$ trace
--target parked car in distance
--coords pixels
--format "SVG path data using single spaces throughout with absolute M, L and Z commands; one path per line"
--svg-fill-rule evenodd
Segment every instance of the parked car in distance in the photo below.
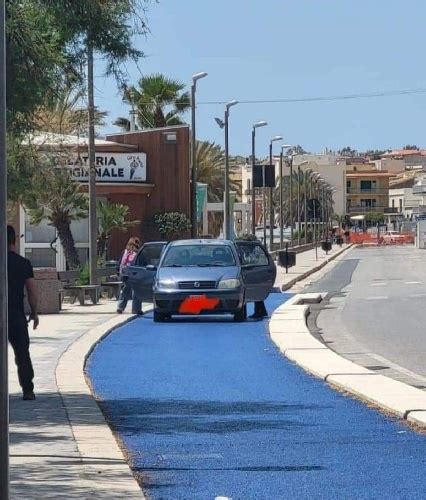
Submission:
M 199 240 L 182 240 L 170 242 L 151 242 L 143 245 L 135 259 L 134 264 L 124 270 L 125 278 L 129 279 L 136 295 L 143 302 L 154 302 L 154 321 L 163 321 L 179 314 L 213 314 L 232 313 L 235 321 L 244 321 L 246 317 L 246 303 L 265 300 L 273 287 L 276 276 L 276 267 L 271 257 L 259 241 L 238 241 L 234 242 L 225 240 L 201 239 Z M 192 301 L 194 307 L 188 309 L 188 303 Z
M 405 243 L 405 236 L 402 234 L 396 231 L 387 231 L 383 234 L 382 239 L 385 244 L 401 243 Z

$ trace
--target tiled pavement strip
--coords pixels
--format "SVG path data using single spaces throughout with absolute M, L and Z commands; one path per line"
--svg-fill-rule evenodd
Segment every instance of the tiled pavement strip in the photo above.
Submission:
M 35 372 L 36 401 L 23 401 L 17 379 L 15 366 L 11 351 L 9 357 L 10 390 L 11 486 L 11 498 L 25 500 L 52 498 L 82 499 L 91 498 L 138 498 L 143 496 L 131 474 L 85 382 L 82 368 L 86 354 L 103 334 L 126 319 L 126 315 L 120 316 L 115 315 L 116 303 L 108 301 L 96 306 L 66 306 L 64 311 L 57 315 L 42 316 L 39 329 L 31 333 L 31 351 Z M 316 262 L 314 249 L 297 255 L 297 265 L 286 274 L 284 269 L 279 268 L 276 286 L 288 288 L 292 282 L 338 253 L 341 249 L 336 246 L 328 256 L 319 248 Z

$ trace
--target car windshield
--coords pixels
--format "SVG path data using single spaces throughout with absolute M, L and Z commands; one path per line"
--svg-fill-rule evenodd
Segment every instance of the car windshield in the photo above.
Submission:
M 201 244 L 199 245 L 187 245 L 171 246 L 166 253 L 162 266 L 167 267 L 196 266 L 205 267 L 228 266 L 235 266 L 235 259 L 231 247 L 225 245 Z

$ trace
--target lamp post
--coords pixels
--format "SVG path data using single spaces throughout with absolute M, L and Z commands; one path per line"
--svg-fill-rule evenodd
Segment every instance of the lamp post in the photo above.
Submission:
M 225 169 L 224 176 L 225 174 L 224 199 L 224 235 L 225 239 L 230 239 L 231 235 L 230 214 L 230 205 L 229 172 L 229 142 L 228 138 L 229 132 L 229 109 L 239 103 L 237 100 L 233 100 L 226 103 L 225 110 L 225 116 L 223 121 L 218 118 L 215 119 L 219 126 L 225 130 Z
M 320 174 L 317 172 L 312 172 L 310 178 L 310 198 L 313 199 L 317 199 L 317 186 L 316 184 L 319 178 L 320 178 Z M 318 215 L 315 208 L 314 220 L 312 221 L 311 226 L 314 238 L 314 242 L 316 246 L 317 236 L 317 219 Z
M 309 162 L 307 161 L 303 161 L 302 163 L 298 165 L 297 169 L 298 173 L 297 194 L 297 207 L 298 229 L 298 246 L 300 246 L 301 242 L 301 193 L 300 178 L 301 168 L 302 166 L 307 164 Z
M 191 134 L 192 132 L 191 141 L 191 235 L 194 239 L 197 235 L 197 214 L 196 191 L 196 179 L 197 175 L 196 156 L 196 112 L 196 85 L 197 81 L 207 76 L 207 72 L 200 72 L 192 76 L 191 97 Z
M 270 220 L 269 225 L 270 223 L 270 231 L 269 246 L 271 252 L 273 250 L 274 228 L 274 214 L 273 191 L 273 187 L 270 187 L 269 192 L 269 204 Z M 271 166 L 273 159 L 272 156 L 273 142 L 279 141 L 283 139 L 283 137 L 277 135 L 272 138 L 270 142 L 269 149 L 269 160 Z
M 305 246 L 308 242 L 308 229 L 307 231 L 308 218 L 307 213 L 308 215 L 308 182 L 307 182 L 310 177 L 312 170 L 308 168 L 304 173 L 304 240 Z
M 290 243 L 292 247 L 293 245 L 293 226 L 294 228 L 293 219 L 293 159 L 294 155 L 292 153 L 290 156 L 290 184 L 289 188 L 290 200 L 289 208 L 290 228 Z
M 251 194 L 251 203 L 252 219 L 251 221 L 252 235 L 255 236 L 256 228 L 256 209 L 255 192 L 254 181 L 255 161 L 256 163 L 255 156 L 255 147 L 256 129 L 267 125 L 267 121 L 259 121 L 253 125 L 252 130 L 252 161 Z
M 280 153 L 279 176 L 279 184 L 280 188 L 279 193 L 279 201 L 280 205 L 279 210 L 280 235 L 280 249 L 284 248 L 283 247 L 284 233 L 283 234 L 284 227 L 283 204 L 284 200 L 283 191 L 283 158 L 284 150 L 293 147 L 290 145 L 282 145 Z
M 6 58 L 5 25 L 5 0 L 0 0 L 0 126 L 0 498 L 7 500 L 9 496 L 9 406 L 8 383 L 8 336 L 7 315 L 8 309 L 7 302 L 8 298 L 7 287 L 7 233 L 6 229 L 7 221 L 7 187 L 6 142 Z

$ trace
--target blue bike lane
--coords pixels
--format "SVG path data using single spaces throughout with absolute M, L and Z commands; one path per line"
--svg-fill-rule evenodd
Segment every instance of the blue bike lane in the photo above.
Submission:
M 149 314 L 115 331 L 96 347 L 87 364 L 88 375 L 108 421 L 126 448 L 132 469 L 142 480 L 143 488 L 149 499 L 212 499 L 221 495 L 233 499 L 330 498 L 425 498 L 426 437 L 412 431 L 405 425 L 329 388 L 326 384 L 308 375 L 282 357 L 269 338 L 266 322 L 235 323 L 225 318 L 175 321 L 170 323 L 154 324 Z M 287 299 L 288 295 L 272 294 L 266 303 L 270 311 Z

